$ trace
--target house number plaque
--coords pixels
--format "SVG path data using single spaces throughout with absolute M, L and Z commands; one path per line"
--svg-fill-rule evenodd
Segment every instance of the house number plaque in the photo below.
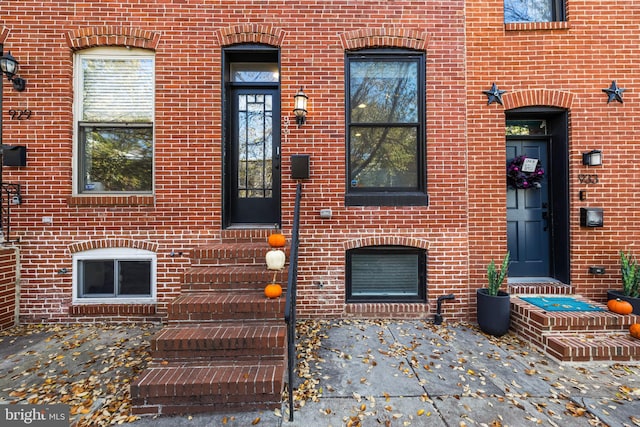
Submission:
M 579 174 L 578 177 L 580 183 L 583 184 L 596 184 L 599 182 L 598 175 L 596 174 Z
M 29 109 L 19 110 L 10 109 L 8 112 L 12 120 L 27 120 L 31 117 L 32 113 L 33 112 Z

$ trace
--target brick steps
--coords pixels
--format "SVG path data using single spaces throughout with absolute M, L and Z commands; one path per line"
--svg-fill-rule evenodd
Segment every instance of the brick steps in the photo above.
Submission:
M 207 321 L 246 320 L 280 320 L 284 318 L 285 298 L 268 299 L 264 296 L 263 291 L 243 292 L 238 292 L 213 292 L 189 293 L 180 296 L 170 304 L 168 310 L 169 324 L 189 322 L 201 323 Z
M 190 413 L 264 409 L 274 409 L 280 405 L 285 367 L 284 359 L 276 361 L 262 362 L 257 363 L 253 362 L 200 363 L 194 362 L 162 365 L 148 368 L 143 377 L 131 385 L 133 413 L 138 415 L 153 414 L 172 415 Z
M 255 357 L 262 359 L 282 357 L 285 347 L 286 325 L 264 324 L 255 322 L 257 324 L 239 324 L 235 323 L 211 325 L 203 325 L 196 328 L 192 325 L 184 326 L 169 326 L 161 330 L 151 341 L 151 351 L 155 359 L 170 360 L 184 360 L 230 358 L 237 360 Z
M 183 293 L 209 291 L 230 291 L 249 290 L 262 291 L 266 284 L 274 280 L 274 276 L 278 283 L 285 284 L 287 279 L 287 275 L 285 271 L 280 272 L 268 271 L 264 265 L 256 266 L 245 265 L 231 266 L 222 266 L 204 266 L 192 267 L 185 272 L 181 289 Z
M 269 248 L 266 240 L 272 229 L 238 230 L 223 230 L 220 243 L 193 249 L 190 253 L 192 265 L 183 275 L 181 295 L 169 304 L 167 325 L 152 338 L 151 345 L 152 364 L 131 384 L 132 412 L 138 415 L 171 415 L 210 412 L 274 409 L 280 405 L 284 382 L 286 354 L 286 327 L 284 321 L 285 298 L 267 299 L 264 295 L 264 286 L 274 278 L 274 271 L 267 271 L 264 257 Z M 286 271 L 276 274 L 279 283 L 286 284 Z
M 578 299 L 602 308 L 606 311 L 574 312 L 548 311 L 528 303 L 516 296 L 511 297 L 511 329 L 521 338 L 537 346 L 551 356 L 561 361 L 581 362 L 588 361 L 640 361 L 640 340 L 630 337 L 628 330 L 631 323 L 640 323 L 640 316 L 632 315 L 620 315 L 606 310 L 606 305 L 589 300 L 577 295 L 573 296 Z
M 616 332 L 576 333 L 578 332 L 560 334 L 556 333 L 547 334 L 544 338 L 545 346 L 544 350 L 549 354 L 555 358 L 562 361 L 582 362 L 589 361 L 610 361 L 627 362 L 640 360 L 640 340 L 632 337 L 628 332 Z

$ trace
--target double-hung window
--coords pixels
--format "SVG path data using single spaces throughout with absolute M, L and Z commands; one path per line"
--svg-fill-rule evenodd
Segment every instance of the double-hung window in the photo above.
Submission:
M 155 76 L 154 56 L 152 52 L 136 49 L 95 48 L 77 54 L 75 60 L 75 100 L 77 128 L 77 168 L 75 176 L 75 193 L 119 193 L 150 194 L 153 189 L 153 139 Z
M 346 79 L 347 103 L 347 185 L 346 205 L 427 205 L 425 175 L 425 119 L 424 104 L 425 56 L 415 52 L 402 51 L 374 50 L 347 55 Z
M 504 0 L 504 19 L 505 23 L 523 22 L 544 22 L 565 21 L 564 0 Z

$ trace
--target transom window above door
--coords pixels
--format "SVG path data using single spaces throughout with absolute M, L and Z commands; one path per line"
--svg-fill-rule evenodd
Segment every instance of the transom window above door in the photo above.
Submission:
M 565 9 L 564 0 L 504 0 L 504 23 L 525 22 L 544 22 L 565 21 Z

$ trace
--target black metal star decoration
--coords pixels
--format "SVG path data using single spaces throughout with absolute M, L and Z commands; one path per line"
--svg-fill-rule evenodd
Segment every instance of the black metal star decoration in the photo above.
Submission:
M 617 102 L 623 103 L 622 94 L 626 89 L 618 87 L 616 82 L 617 81 L 613 80 L 610 87 L 606 89 L 602 89 L 603 92 L 607 93 L 608 97 L 608 99 L 607 103 L 609 103 L 614 100 L 619 101 Z
M 492 85 L 491 89 L 487 91 L 483 91 L 484 94 L 487 95 L 488 99 L 487 105 L 489 105 L 493 103 L 493 102 L 497 102 L 498 104 L 503 105 L 502 96 L 502 94 L 506 93 L 506 91 L 499 90 L 495 82 Z

